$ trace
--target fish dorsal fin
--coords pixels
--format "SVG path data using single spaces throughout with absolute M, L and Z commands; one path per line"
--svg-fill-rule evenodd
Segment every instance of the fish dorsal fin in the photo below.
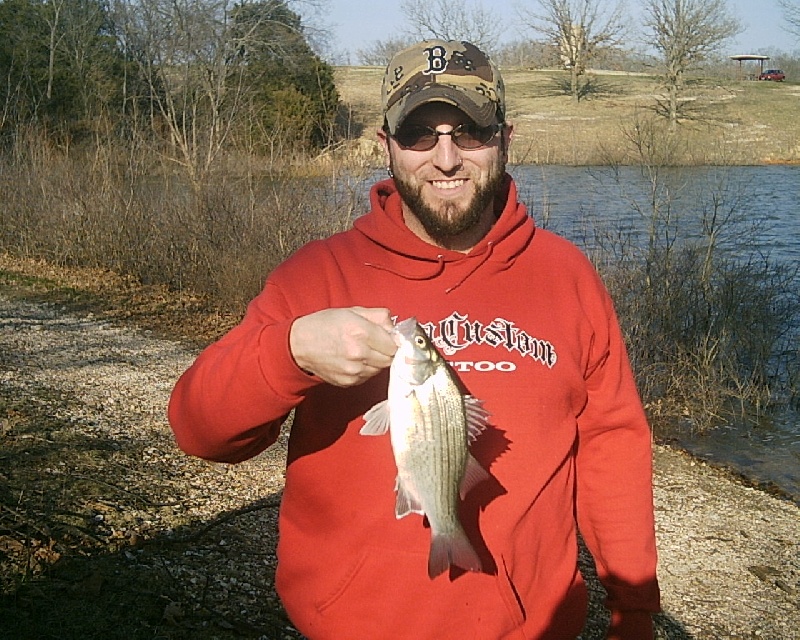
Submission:
M 385 435 L 389 429 L 390 419 L 388 400 L 384 400 L 376 404 L 363 415 L 365 422 L 360 431 L 360 435 L 375 436 Z
M 460 485 L 459 492 L 462 499 L 467 495 L 470 490 L 478 484 L 490 478 L 489 474 L 471 454 L 468 454 L 465 472 Z
M 464 398 L 467 432 L 470 442 L 475 441 L 478 436 L 487 428 L 490 415 L 483 406 L 483 401 L 470 395 L 466 395 Z

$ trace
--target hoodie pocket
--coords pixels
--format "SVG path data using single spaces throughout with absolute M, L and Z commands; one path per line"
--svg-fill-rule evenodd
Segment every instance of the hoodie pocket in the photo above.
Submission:
M 358 559 L 348 570 L 334 590 L 323 599 L 316 602 L 317 610 L 323 614 L 331 607 L 335 606 L 336 604 L 347 591 L 349 587 L 357 577 L 361 571 L 363 566 L 367 561 L 369 557 L 367 553 L 363 553 Z
M 497 583 L 500 594 L 505 604 L 512 619 L 517 626 L 521 627 L 524 623 L 526 619 L 526 615 L 525 610 L 518 592 L 513 583 L 508 570 L 505 557 L 501 555 L 501 565 L 498 569 L 498 576 Z
M 317 609 L 322 615 L 334 614 L 338 604 L 344 604 L 349 612 L 362 609 L 374 615 L 376 608 L 389 597 L 392 604 L 386 603 L 387 607 L 397 608 L 402 603 L 404 591 L 411 589 L 409 576 L 404 575 L 404 568 L 417 565 L 427 567 L 427 556 L 387 549 L 367 548 L 345 573 L 334 589 L 323 598 L 316 602 Z
M 368 638 L 372 640 L 417 640 L 424 638 L 470 640 L 474 639 L 523 638 L 521 629 L 525 618 L 513 588 L 503 566 L 499 576 L 467 573 L 450 579 L 445 575 L 430 581 L 427 575 L 427 554 L 417 554 L 394 549 L 369 548 L 351 565 L 329 593 L 315 602 L 321 626 L 325 628 L 330 638 Z

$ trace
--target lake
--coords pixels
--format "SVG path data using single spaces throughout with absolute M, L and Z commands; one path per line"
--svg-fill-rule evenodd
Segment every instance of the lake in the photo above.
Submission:
M 777 260 L 792 263 L 800 262 L 800 166 L 775 165 L 771 166 L 720 167 L 698 167 L 663 170 L 663 180 L 670 190 L 676 222 L 687 225 L 695 232 L 699 214 L 697 203 L 703 200 L 708 201 L 712 193 L 721 194 L 723 201 L 720 208 L 735 207 L 756 223 L 756 233 L 743 240 L 750 249 L 758 248 Z M 622 229 L 639 229 L 644 233 L 643 219 L 635 207 L 647 210 L 651 182 L 635 167 L 578 167 L 522 165 L 508 168 L 518 184 L 522 200 L 526 202 L 538 225 L 550 228 L 580 244 L 584 239 L 583 231 L 587 221 Z
M 669 187 L 674 221 L 690 236 L 700 234 L 698 220 L 703 216 L 696 203 L 710 200 L 713 193 L 717 193 L 720 212 L 732 209 L 747 213 L 739 223 L 741 230 L 722 247 L 731 253 L 756 252 L 777 262 L 793 265 L 800 263 L 800 166 L 777 166 L 707 167 L 667 170 L 662 177 Z M 585 249 L 591 250 L 592 228 L 628 230 L 643 243 L 646 237 L 646 225 L 640 211 L 647 211 L 651 183 L 639 168 L 527 166 L 508 167 L 519 186 L 522 200 L 526 202 L 537 223 L 567 237 Z M 700 457 L 732 468 L 754 481 L 774 486 L 800 503 L 800 412 L 787 408 L 776 415 L 745 425 L 724 424 L 704 436 L 687 433 L 677 439 L 680 446 Z

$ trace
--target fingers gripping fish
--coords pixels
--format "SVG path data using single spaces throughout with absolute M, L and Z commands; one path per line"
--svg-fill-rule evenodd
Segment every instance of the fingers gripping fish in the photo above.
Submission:
M 473 571 L 482 571 L 481 562 L 469 541 L 458 518 L 459 496 L 464 497 L 471 488 L 490 476 L 468 451 L 468 441 L 475 438 L 487 425 L 488 415 L 479 399 L 460 393 L 452 371 L 413 317 L 396 324 L 393 335 L 399 347 L 391 364 L 388 398 L 364 413 L 365 423 L 361 430 L 362 435 L 383 435 L 389 430 L 392 448 L 398 472 L 396 485 L 397 497 L 395 513 L 398 519 L 412 513 L 426 515 L 430 524 L 432 537 L 427 573 L 433 578 L 443 573 L 452 565 Z

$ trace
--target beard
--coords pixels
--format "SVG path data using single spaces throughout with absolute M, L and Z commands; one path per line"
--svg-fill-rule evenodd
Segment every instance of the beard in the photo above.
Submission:
M 402 175 L 394 174 L 394 181 L 401 198 L 423 227 L 431 239 L 443 246 L 447 246 L 449 241 L 470 230 L 480 223 L 484 213 L 497 194 L 503 181 L 505 170 L 504 162 L 492 163 L 485 182 L 476 185 L 476 189 L 470 201 L 462 206 L 460 203 L 445 201 L 432 205 L 425 200 L 422 194 L 422 184 L 408 180 Z

